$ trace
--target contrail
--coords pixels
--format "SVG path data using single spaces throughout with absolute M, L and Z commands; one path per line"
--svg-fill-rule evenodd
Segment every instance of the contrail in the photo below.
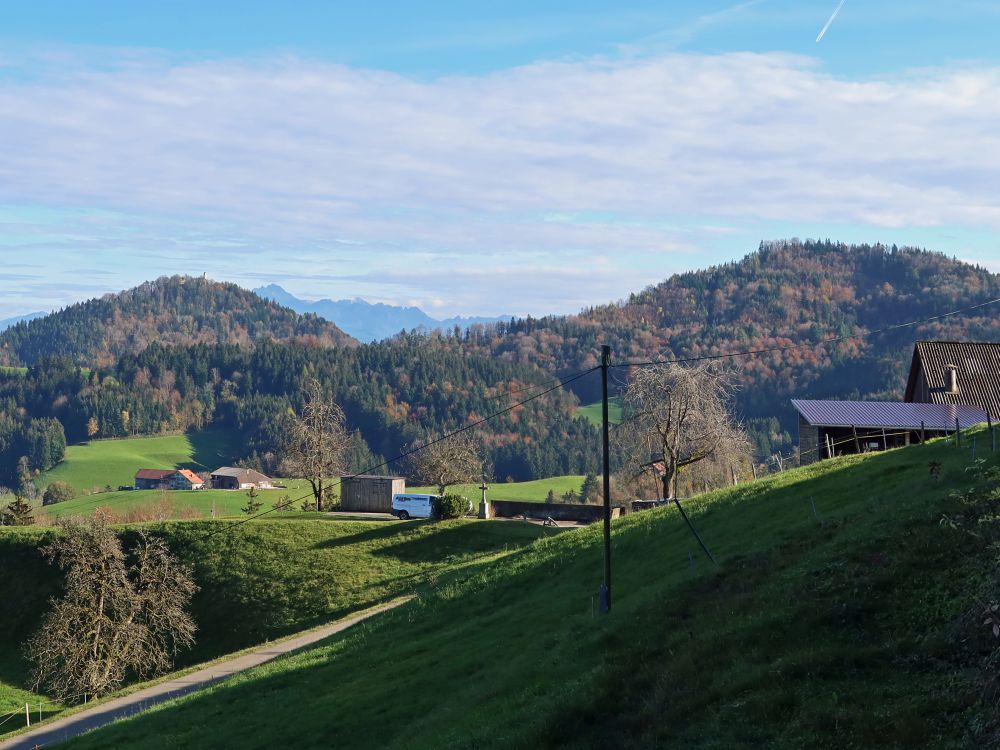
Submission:
M 823 27 L 816 39 L 816 43 L 820 42 L 840 11 L 846 1 L 847 0 L 840 0 L 840 2 L 829 19 Z

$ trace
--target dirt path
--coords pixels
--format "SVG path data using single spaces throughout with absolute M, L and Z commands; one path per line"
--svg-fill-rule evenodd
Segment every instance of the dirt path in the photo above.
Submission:
M 307 646 L 346 629 L 366 619 L 404 604 L 410 598 L 405 598 L 372 609 L 311 631 L 299 636 L 273 644 L 232 659 L 106 702 L 89 709 L 40 725 L 35 729 L 0 742 L 0 750 L 29 750 L 62 741 L 121 718 L 139 713 L 156 704 L 196 691 L 241 671 L 260 665 L 278 656 Z

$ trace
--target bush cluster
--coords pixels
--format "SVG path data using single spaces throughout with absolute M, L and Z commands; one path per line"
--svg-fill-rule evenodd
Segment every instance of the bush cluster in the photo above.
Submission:
M 436 518 L 443 519 L 459 518 L 471 509 L 471 504 L 469 500 L 462 496 L 452 494 L 448 494 L 438 498 L 435 505 Z
M 49 484 L 46 488 L 43 494 L 43 505 L 48 505 L 73 499 L 77 494 L 75 488 L 66 482 L 57 481 Z

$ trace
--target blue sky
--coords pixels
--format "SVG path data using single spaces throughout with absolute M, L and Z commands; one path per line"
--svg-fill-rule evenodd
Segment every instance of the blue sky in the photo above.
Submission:
M 837 1 L 663 2 L 293 2 L 42 2 L 6 6 L 0 45 L 0 316 L 56 307 L 169 273 L 201 273 L 251 286 L 274 281 L 302 297 L 352 297 L 419 306 L 439 314 L 562 313 L 624 296 L 672 273 L 741 257 L 764 239 L 795 236 L 922 245 L 1000 270 L 1000 51 L 1000 3 L 848 0 L 820 44 L 814 41 Z

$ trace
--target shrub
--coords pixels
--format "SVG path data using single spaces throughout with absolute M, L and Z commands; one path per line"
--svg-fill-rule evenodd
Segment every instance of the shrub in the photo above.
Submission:
M 43 496 L 43 505 L 48 505 L 72 499 L 77 495 L 75 488 L 66 482 L 56 481 L 48 485 L 45 490 Z
M 438 498 L 435 505 L 436 518 L 443 519 L 457 518 L 462 516 L 471 509 L 471 504 L 468 499 L 462 496 L 449 494 Z

